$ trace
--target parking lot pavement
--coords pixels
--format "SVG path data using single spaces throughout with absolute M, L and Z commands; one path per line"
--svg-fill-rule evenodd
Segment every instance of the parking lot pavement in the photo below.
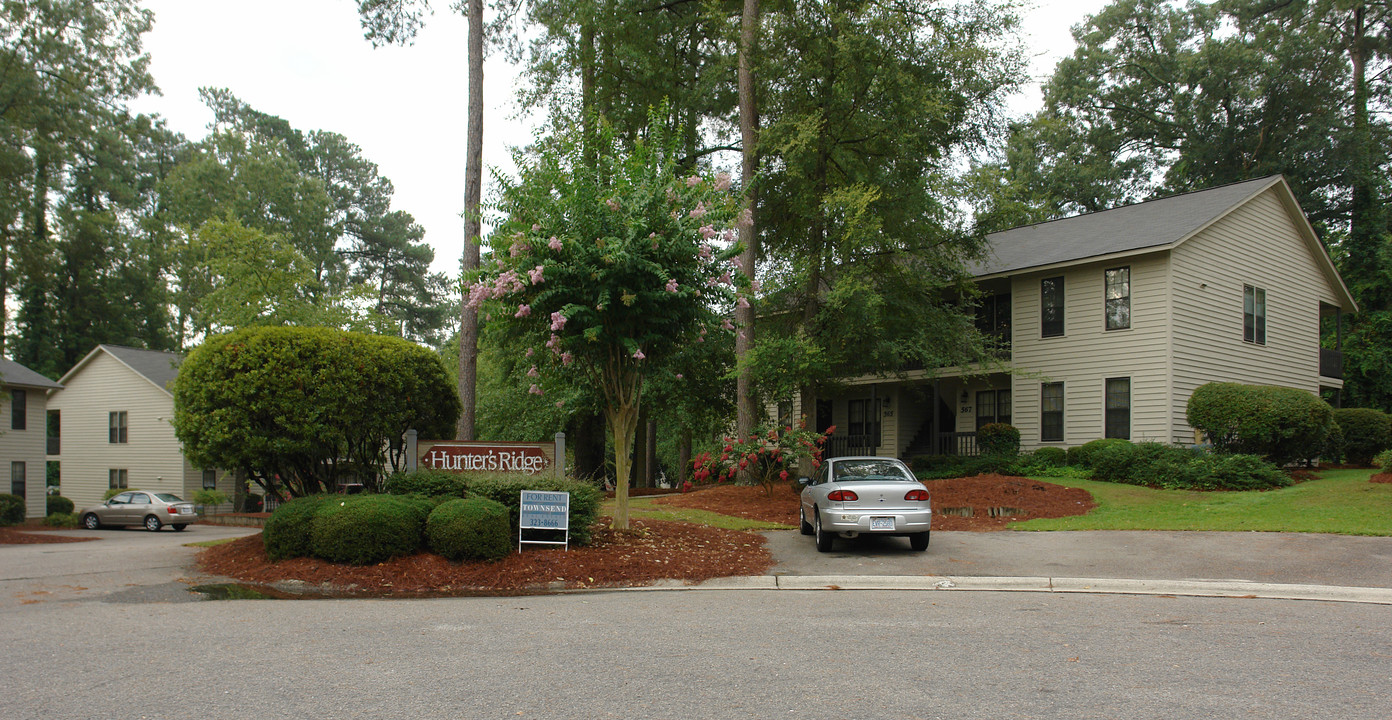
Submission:
M 1188 580 L 1233 580 L 1253 582 L 1392 588 L 1392 537 L 1362 537 L 1303 533 L 1120 531 L 1027 532 L 934 532 L 927 552 L 912 552 L 905 538 L 876 538 L 838 539 L 831 553 L 817 553 L 813 539 L 793 531 L 764 532 L 776 563 L 773 575 L 927 575 L 998 577 L 1047 577 Z
M 261 529 L 194 524 L 181 533 L 168 530 L 152 533 L 141 528 L 57 531 L 60 535 L 97 538 L 92 542 L 0 545 L 0 608 L 32 603 L 81 600 L 180 601 L 198 598 L 185 591 L 189 584 L 200 579 L 191 561 L 198 548 L 186 544 L 255 534 Z

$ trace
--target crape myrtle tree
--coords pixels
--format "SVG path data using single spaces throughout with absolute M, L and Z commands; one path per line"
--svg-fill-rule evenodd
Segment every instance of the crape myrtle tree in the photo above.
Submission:
M 352 477 L 377 490 L 386 471 L 403 469 L 405 431 L 415 429 L 424 437 L 448 436 L 460 409 L 449 375 L 435 352 L 402 339 L 316 327 L 252 327 L 209 338 L 187 356 L 174 383 L 175 431 L 190 461 L 198 466 L 241 469 L 271 497 L 282 499 L 334 490 L 339 481 Z
M 613 438 L 617 479 L 615 529 L 627 529 L 629 462 L 645 378 L 668 367 L 679 354 L 714 333 L 735 331 L 727 312 L 747 299 L 739 292 L 733 259 L 740 249 L 734 238 L 740 198 L 730 191 L 729 175 L 680 177 L 678 170 L 679 153 L 669 134 L 654 120 L 647 135 L 625 148 L 610 128 L 599 128 L 591 138 L 571 128 L 542 141 L 532 157 L 518 157 L 519 180 L 505 185 L 498 208 L 502 216 L 491 240 L 492 256 L 468 291 L 468 303 L 504 320 L 514 333 L 532 339 L 525 352 L 535 359 L 527 374 L 537 379 L 553 374 L 598 389 Z M 532 394 L 545 394 L 541 382 L 530 386 Z

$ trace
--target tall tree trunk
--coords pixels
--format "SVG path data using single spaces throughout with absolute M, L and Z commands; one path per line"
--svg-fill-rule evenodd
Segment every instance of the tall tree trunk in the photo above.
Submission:
M 644 487 L 653 488 L 657 487 L 656 480 L 658 472 L 656 452 L 657 444 L 657 421 L 649 417 L 646 423 L 645 437 L 646 441 L 644 450 L 645 458 L 645 466 L 647 473 Z
M 676 487 L 683 487 L 690 478 L 688 473 L 692 458 L 692 434 L 690 430 L 683 429 L 678 442 L 678 463 L 676 483 Z
M 586 20 L 582 26 L 580 36 L 581 94 L 581 120 L 586 159 L 592 162 L 597 159 L 596 150 L 592 141 L 595 129 L 595 91 L 596 83 L 594 22 L 592 18 Z
M 9 233 L 7 229 L 0 229 L 0 359 L 5 356 L 5 347 L 6 331 L 8 323 L 8 313 L 6 300 L 9 286 L 8 268 L 9 246 Z
M 479 267 L 479 244 L 481 240 L 481 217 L 480 213 L 482 168 L 483 110 L 483 0 L 468 0 L 469 43 L 468 50 L 468 131 L 466 154 L 465 225 L 465 241 L 461 269 L 466 275 Z M 462 440 L 474 440 L 476 436 L 476 395 L 478 320 L 477 310 L 467 307 L 467 296 L 461 298 L 461 318 L 459 364 L 459 392 L 462 410 L 457 427 L 456 438 Z
M 647 456 L 646 452 L 648 423 L 647 418 L 647 407 L 642 407 L 639 411 L 634 433 L 633 472 L 631 476 L 632 486 L 640 488 L 650 487 L 648 483 L 651 475 L 647 462 Z
M 630 457 L 634 444 L 634 434 L 638 417 L 638 407 L 625 404 L 615 407 L 606 408 L 606 415 L 614 437 L 616 481 L 615 490 L 615 509 L 611 527 L 618 530 L 629 529 L 629 485 Z
M 1349 57 L 1352 68 L 1352 106 L 1351 111 L 1353 130 L 1351 159 L 1348 179 L 1351 192 L 1349 274 L 1355 283 L 1366 281 L 1378 266 L 1377 250 L 1378 239 L 1381 234 L 1380 211 L 1375 198 L 1377 181 L 1372 161 L 1373 151 L 1369 117 L 1366 69 L 1369 58 L 1371 41 L 1367 36 L 1365 22 L 1366 7 L 1360 4 L 1354 8 L 1350 23 Z
M 752 73 L 752 58 L 754 54 L 759 13 L 759 0 L 744 0 L 738 54 L 738 94 L 742 151 L 742 183 L 746 198 L 745 212 L 749 215 L 739 226 L 739 239 L 743 246 L 741 259 L 744 273 L 751 282 L 755 279 L 758 254 L 758 237 L 754 222 L 754 212 L 757 202 L 755 187 L 755 176 L 757 169 L 757 129 L 758 121 Z M 756 413 L 751 370 L 744 363 L 754 342 L 755 322 L 754 294 L 751 293 L 749 308 L 736 308 L 737 333 L 735 346 L 736 358 L 740 368 L 737 378 L 737 435 L 741 440 L 752 435 Z

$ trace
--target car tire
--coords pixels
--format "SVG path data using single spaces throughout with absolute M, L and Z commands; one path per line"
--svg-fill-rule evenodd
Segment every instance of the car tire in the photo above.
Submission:
M 93 513 L 88 513 L 82 518 L 83 527 L 90 530 L 100 529 L 103 525 L 97 515 Z
M 909 536 L 910 545 L 913 551 L 924 551 L 928 548 L 930 540 L 930 532 L 925 532 L 913 534 Z
M 832 551 L 835 534 L 823 531 L 820 515 L 820 510 L 814 508 L 814 522 L 815 524 L 814 533 L 816 537 L 816 546 L 818 551 L 824 553 Z
M 159 531 L 162 527 L 162 523 L 158 517 L 154 515 L 149 515 L 144 518 L 143 524 L 146 529 L 153 532 Z
M 805 508 L 800 508 L 799 530 L 802 535 L 808 536 L 813 535 L 814 529 L 812 525 L 806 521 L 805 514 Z
M 188 524 L 180 523 L 178 524 L 173 524 L 172 526 L 175 531 L 184 531 Z

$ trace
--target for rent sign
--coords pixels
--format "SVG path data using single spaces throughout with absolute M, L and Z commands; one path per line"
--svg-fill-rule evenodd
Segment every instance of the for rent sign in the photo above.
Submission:
M 555 455 L 555 445 L 551 443 L 495 443 L 442 441 L 423 444 L 419 467 L 458 472 L 514 472 L 533 475 L 552 469 Z

